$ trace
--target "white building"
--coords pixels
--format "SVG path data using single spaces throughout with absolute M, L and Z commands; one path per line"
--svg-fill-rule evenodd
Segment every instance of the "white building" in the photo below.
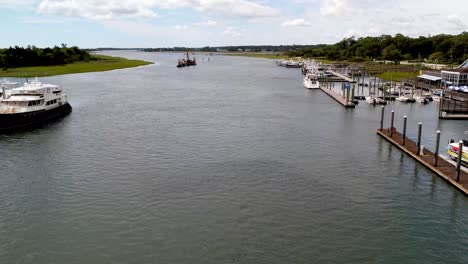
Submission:
M 449 70 L 445 70 L 441 71 L 441 75 L 443 82 L 444 82 L 449 85 L 458 86 L 456 87 L 468 85 L 468 60 L 455 69 Z

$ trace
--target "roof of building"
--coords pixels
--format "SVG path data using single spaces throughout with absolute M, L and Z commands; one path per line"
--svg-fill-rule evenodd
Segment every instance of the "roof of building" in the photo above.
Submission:
M 426 74 L 421 74 L 423 75 L 419 75 L 418 78 L 424 79 L 432 81 L 438 81 L 442 79 L 439 77 Z
M 466 61 L 461 64 L 458 68 L 468 68 L 468 58 Z
M 464 73 L 468 73 L 468 67 L 464 68 L 458 68 L 449 70 L 445 70 L 442 72 L 449 72 Z

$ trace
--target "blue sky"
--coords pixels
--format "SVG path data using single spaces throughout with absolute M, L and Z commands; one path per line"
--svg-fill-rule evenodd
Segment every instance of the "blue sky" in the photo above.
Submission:
M 41 47 L 57 45 L 64 43 L 85 48 L 102 47 L 162 47 L 185 46 L 200 47 L 205 46 L 279 44 L 303 44 L 334 43 L 345 37 L 403 33 L 410 36 L 416 36 L 442 33 L 455 34 L 468 30 L 467 0 L 291 0 L 287 1 L 273 0 L 0 0 L 0 47 L 34 45 Z

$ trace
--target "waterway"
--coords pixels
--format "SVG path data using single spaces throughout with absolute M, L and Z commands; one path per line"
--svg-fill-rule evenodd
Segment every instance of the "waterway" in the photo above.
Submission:
M 120 70 L 42 78 L 46 82 L 62 85 L 68 94 L 73 110 L 69 116 L 40 128 L 12 134 L 0 135 L 0 263 L 68 264 L 79 263 L 417 263 L 468 263 L 468 198 L 375 134 L 380 118 L 380 107 L 370 106 L 363 101 L 354 109 L 345 109 L 321 91 L 304 89 L 300 69 L 284 69 L 265 59 L 198 55 L 199 66 L 179 69 L 175 67 L 179 54 L 147 53 L 132 51 L 112 51 L 105 54 L 155 61 L 154 65 Z M 441 129 L 443 144 L 450 138 L 461 139 L 468 128 L 467 121 L 437 120 L 437 103 L 425 105 L 395 103 L 387 106 L 386 118 L 392 108 L 396 113 L 396 126 L 401 127 L 401 116 L 408 115 L 408 136 L 415 138 L 418 122 L 423 122 L 423 144 L 433 150 L 436 130 Z

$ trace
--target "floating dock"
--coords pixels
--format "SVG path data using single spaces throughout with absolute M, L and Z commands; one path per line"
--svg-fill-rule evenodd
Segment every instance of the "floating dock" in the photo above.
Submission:
M 403 136 L 398 132 L 394 130 L 393 135 L 389 129 L 379 129 L 376 133 L 400 149 L 404 152 L 412 157 L 427 168 L 466 195 L 468 195 L 468 173 L 464 170 L 460 170 L 460 177 L 458 182 L 457 179 L 457 170 L 455 166 L 449 162 L 439 155 L 437 160 L 437 167 L 435 164 L 435 154 L 427 149 L 424 148 L 423 155 L 418 155 L 417 147 L 417 143 L 410 139 L 405 136 L 405 142 L 403 146 Z
M 354 102 L 352 101 L 348 101 L 345 96 L 345 98 L 344 98 L 333 89 L 334 88 L 329 89 L 325 87 L 321 86 L 320 87 L 321 90 L 343 106 L 347 108 L 354 108 L 355 106 Z

